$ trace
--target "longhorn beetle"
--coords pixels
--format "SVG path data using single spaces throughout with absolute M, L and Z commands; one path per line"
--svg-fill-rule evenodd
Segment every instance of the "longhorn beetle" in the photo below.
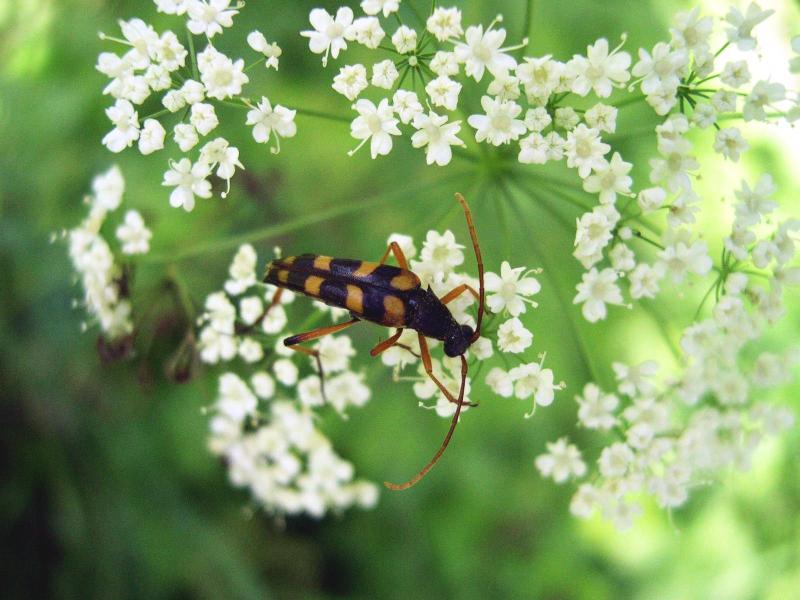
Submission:
M 456 199 L 463 209 L 476 258 L 479 277 L 479 293 L 467 284 L 461 284 L 440 298 L 429 288 L 423 290 L 419 277 L 410 271 L 406 258 L 398 244 L 391 241 L 379 263 L 309 254 L 288 257 L 271 261 L 267 266 L 264 282 L 278 286 L 270 307 L 278 303 L 283 289 L 288 289 L 350 311 L 351 320 L 288 337 L 283 342 L 287 347 L 316 358 L 324 396 L 324 377 L 318 351 L 300 344 L 341 331 L 363 320 L 398 329 L 394 334 L 374 347 L 370 353 L 374 358 L 396 344 L 405 328 L 417 331 L 421 357 L 426 373 L 449 401 L 457 405 L 448 431 L 437 453 L 417 475 L 401 485 L 383 482 L 391 490 L 407 489 L 422 479 L 444 453 L 456 427 L 464 401 L 464 389 L 468 368 L 464 353 L 479 338 L 484 310 L 484 268 L 474 224 L 469 207 L 461 194 L 455 194 Z M 426 337 L 443 341 L 445 355 L 461 358 L 461 382 L 458 397 L 454 396 L 434 374 Z M 445 305 L 466 292 L 471 293 L 479 302 L 476 328 L 459 324 Z M 398 267 L 385 264 L 391 252 L 395 256 Z

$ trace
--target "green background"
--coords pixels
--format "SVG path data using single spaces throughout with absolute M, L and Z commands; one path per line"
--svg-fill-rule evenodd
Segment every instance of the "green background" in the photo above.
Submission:
M 566 434 L 594 455 L 604 441 L 575 428 L 574 394 L 591 378 L 611 388 L 611 360 L 640 361 L 653 356 L 670 366 L 670 342 L 693 315 L 706 283 L 632 310 L 612 309 L 611 321 L 590 327 L 571 303 L 581 267 L 570 257 L 576 218 L 591 198 L 555 188 L 546 178 L 569 179 L 563 167 L 529 168 L 524 192 L 514 185 L 495 154 L 478 164 L 457 158 L 445 169 L 428 168 L 404 136 L 389 157 L 371 162 L 366 149 L 349 159 L 344 151 L 355 146 L 345 122 L 298 116 L 298 134 L 277 157 L 253 143 L 236 109 L 222 110 L 220 133 L 240 148 L 247 171 L 236 176 L 230 198 L 201 201 L 191 215 L 170 208 L 160 183 L 167 154 L 142 157 L 132 150 L 113 157 L 98 143 L 107 129 L 104 77 L 92 69 L 98 53 L 114 47 L 97 39 L 97 30 L 116 33 L 115 19 L 139 16 L 161 28 L 181 26 L 142 0 L 0 0 L 0 216 L 0 440 L 3 597 L 86 598 L 665 598 L 800 598 L 800 437 L 796 430 L 758 450 L 752 473 L 723 475 L 715 485 L 695 490 L 688 505 L 670 516 L 650 505 L 634 530 L 622 535 L 600 520 L 580 522 L 567 514 L 572 487 L 541 480 L 532 463 L 547 442 Z M 535 336 L 531 355 L 547 350 L 547 363 L 568 385 L 553 406 L 524 421 L 527 403 L 493 397 L 481 386 L 488 399 L 464 418 L 447 455 L 426 481 L 407 493 L 384 493 L 376 510 L 280 522 L 256 510 L 205 448 L 207 421 L 201 410 L 215 400 L 215 371 L 181 386 L 166 380 L 162 367 L 177 345 L 187 318 L 168 291 L 157 287 L 166 269 L 184 279 L 195 303 L 220 285 L 238 241 L 252 241 L 264 259 L 277 243 L 291 253 L 311 252 L 368 258 L 379 257 L 389 232 L 406 232 L 421 241 L 429 227 L 466 233 L 451 194 L 462 191 L 473 205 L 488 268 L 497 271 L 501 260 L 543 269 L 540 308 L 524 317 Z M 69 307 L 78 294 L 63 243 L 49 244 L 50 235 L 80 222 L 91 177 L 116 161 L 128 180 L 124 206 L 139 208 L 155 233 L 152 256 L 136 273 L 137 290 L 156 290 L 152 296 L 139 296 L 137 310 L 149 305 L 159 327 L 150 350 L 127 362 L 102 365 L 95 348 L 95 332 L 80 334 L 81 312 Z M 361 476 L 377 481 L 407 477 L 429 458 L 446 423 L 419 409 L 408 386 L 389 384 L 388 369 L 369 368 L 374 400 L 344 421 L 328 414 L 324 425 L 339 452 L 354 463 Z M 288 106 L 348 115 L 347 102 L 329 89 L 333 66 L 324 71 L 297 32 L 306 27 L 311 2 L 251 2 L 219 48 L 241 54 L 245 32 L 258 27 L 284 48 L 280 73 L 256 71 L 249 91 Z M 530 28 L 532 53 L 566 59 L 598 38 L 630 33 L 628 50 L 666 38 L 669 17 L 686 3 L 576 0 L 572 2 L 537 2 Z M 744 164 L 731 167 L 710 154 L 711 133 L 694 136 L 704 167 L 699 189 L 716 200 L 720 185 L 744 172 L 751 181 L 766 168 L 777 178 L 784 209 L 798 215 L 796 159 L 770 128 L 760 128 Z M 635 166 L 635 181 L 645 182 L 656 117 L 644 105 L 622 109 L 612 144 Z M 487 22 L 500 10 L 514 42 L 523 34 L 525 3 L 462 2 L 466 23 Z M 787 317 L 768 340 L 775 349 L 797 340 L 800 321 L 794 297 Z M 800 30 L 798 3 L 786 2 L 778 26 L 786 39 Z M 703 227 L 717 257 L 721 221 L 712 209 Z M 364 325 L 351 333 L 362 354 L 380 333 Z M 797 385 L 774 396 L 798 405 Z M 464 90 L 467 107 L 478 106 L 474 91 Z

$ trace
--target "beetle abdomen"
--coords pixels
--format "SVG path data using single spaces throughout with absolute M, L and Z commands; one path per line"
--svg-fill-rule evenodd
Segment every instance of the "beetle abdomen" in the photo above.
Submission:
M 329 305 L 343 308 L 364 319 L 388 326 L 399 327 L 406 325 L 409 315 L 409 292 L 420 288 L 419 278 L 410 271 L 389 265 L 349 259 L 342 259 L 310 254 L 271 261 L 268 266 L 264 281 L 317 299 Z

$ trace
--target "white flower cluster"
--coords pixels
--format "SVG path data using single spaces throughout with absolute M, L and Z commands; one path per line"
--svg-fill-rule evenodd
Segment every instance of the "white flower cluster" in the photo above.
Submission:
M 321 518 L 328 510 L 338 511 L 357 505 L 368 509 L 377 502 L 377 488 L 371 483 L 354 480 L 353 466 L 337 455 L 326 437 L 315 425 L 316 412 L 328 404 L 344 417 L 349 407 L 362 407 L 372 395 L 361 374 L 350 370 L 350 359 L 356 354 L 347 336 L 324 337 L 316 346 L 326 375 L 324 397 L 319 376 L 311 369 L 315 363 L 285 347 L 282 342 L 287 324 L 285 305 L 293 301 L 295 295 L 284 290 L 280 303 L 271 306 L 275 288 L 268 290 L 256 278 L 257 254 L 251 245 L 243 245 L 232 260 L 224 290 L 208 295 L 200 322 L 200 358 L 207 364 L 234 363 L 237 372 L 248 370 L 247 380 L 232 370 L 220 375 L 218 396 L 213 408 L 209 445 L 213 453 L 224 457 L 233 485 L 248 488 L 257 502 L 270 512 L 289 515 L 303 513 Z M 326 312 L 318 309 L 316 316 L 324 319 Z
M 631 299 L 655 298 L 662 278 L 669 276 L 672 284 L 682 282 L 687 274 L 702 276 L 714 272 L 715 278 L 702 301 L 698 316 L 713 293 L 715 303 L 708 318 L 687 325 L 680 340 L 681 362 L 678 372 L 657 380 L 658 364 L 649 360 L 638 365 L 612 364 L 618 381 L 617 390 L 609 394 L 590 382 L 576 398 L 580 426 L 618 436 L 597 455 L 595 470 L 585 463 L 579 448 L 564 437 L 551 444 L 535 462 L 541 473 L 559 483 L 589 475 L 590 483 L 581 483 L 571 503 L 572 514 L 587 519 L 597 510 L 621 529 L 627 529 L 642 511 L 641 496 L 650 494 L 661 508 L 671 509 L 685 504 L 691 488 L 718 477 L 727 468 L 747 469 L 754 452 L 764 438 L 793 426 L 794 416 L 790 409 L 757 401 L 759 391 L 792 381 L 791 369 L 800 359 L 794 350 L 780 355 L 758 350 L 761 337 L 784 315 L 783 294 L 787 286 L 800 284 L 800 268 L 794 265 L 800 220 L 776 220 L 775 186 L 770 175 L 763 175 L 753 186 L 742 180 L 734 205 L 735 216 L 718 265 L 714 265 L 705 242 L 692 230 L 702 203 L 691 182 L 700 165 L 686 136 L 693 126 L 702 129 L 713 125 L 718 129 L 713 149 L 735 162 L 748 145 L 737 128 L 722 129 L 715 123 L 719 115 L 736 110 L 738 96 L 745 96 L 742 119 L 766 119 L 765 107 L 784 98 L 783 84 L 758 82 L 749 93 L 735 92 L 751 79 L 745 62 L 729 62 L 716 74 L 713 62 L 722 54 L 708 51 L 713 21 L 695 10 L 677 15 L 670 44 L 657 44 L 651 55 L 642 49 L 633 71 L 658 114 L 668 114 L 680 101 L 680 113 L 671 114 L 656 130 L 659 156 L 650 160 L 650 188 L 639 191 L 634 211 L 621 215 L 601 190 L 600 205 L 578 219 L 575 255 L 587 269 L 575 298 L 589 322 L 606 318 L 606 304 L 623 304 L 620 280 L 626 278 Z M 745 51 L 756 48 L 751 29 L 770 15 L 752 3 L 743 17 L 735 8 L 726 15 L 728 41 Z M 629 244 L 636 239 L 659 249 L 654 263 L 641 262 Z M 665 208 L 667 228 L 662 233 L 645 218 Z M 708 81 L 718 78 L 731 89 L 705 89 Z M 594 193 L 598 186 L 585 179 L 583 188 Z M 596 265 L 607 259 L 610 266 L 599 269 Z
M 82 304 L 91 320 L 96 321 L 103 333 L 111 340 L 118 340 L 132 332 L 131 305 L 128 299 L 124 271 L 107 240 L 103 237 L 101 230 L 108 216 L 117 210 L 121 204 L 125 186 L 124 180 L 118 167 L 114 166 L 106 172 L 96 177 L 92 184 L 93 194 L 85 199 L 89 207 L 89 214 L 80 225 L 67 233 L 70 259 L 82 285 L 84 294 Z M 121 246 L 121 252 L 128 255 L 148 253 L 151 234 L 138 211 L 128 209 L 122 223 L 116 228 L 116 236 Z
M 466 120 L 475 131 L 475 142 L 499 146 L 518 142 L 520 163 L 539 164 L 566 157 L 569 165 L 579 168 L 582 174 L 603 163 L 607 146 L 599 142 L 599 131 L 615 131 L 616 108 L 600 103 L 583 113 L 584 124 L 577 110 L 560 104 L 567 95 L 606 97 L 629 80 L 630 56 L 601 39 L 587 49 L 586 56 L 578 55 L 563 63 L 549 57 L 516 59 L 510 54 L 527 46 L 527 39 L 517 46 L 503 47 L 508 32 L 497 24 L 503 21 L 500 15 L 486 28 L 481 24 L 463 27 L 459 8 L 434 7 L 421 34 L 402 23 L 391 37 L 392 48 L 381 44 L 386 33 L 372 2 L 361 3 L 367 16 L 355 18 L 352 10 L 343 6 L 333 17 L 323 9 L 313 9 L 309 18 L 314 29 L 301 33 L 308 38 L 311 51 L 334 59 L 353 42 L 375 50 L 389 51 L 394 57 L 373 64 L 370 71 L 361 63 L 344 65 L 333 79 L 333 88 L 352 102 L 358 116 L 352 121 L 351 134 L 364 145 L 369 140 L 372 158 L 390 153 L 394 137 L 401 135 L 400 124 L 412 126 L 411 145 L 426 150 L 427 164 L 447 165 L 453 157 L 452 147 L 466 145 L 459 136 L 462 120 L 451 120 L 449 113 L 459 110 L 460 93 L 470 78 L 479 84 L 488 72 L 491 79 L 480 100 L 483 113 L 469 115 Z M 384 96 L 376 102 L 359 96 L 371 85 Z M 397 10 L 400 2 L 382 3 L 384 19 Z
M 173 15 L 184 15 L 186 19 L 188 50 L 172 30 L 160 33 L 140 18 L 120 22 L 122 39 L 101 34 L 102 39 L 114 41 L 125 48 L 125 53 L 102 52 L 95 68 L 111 79 L 104 92 L 117 100 L 105 111 L 114 127 L 102 140 L 110 151 L 118 153 L 138 142 L 138 149 L 144 156 L 164 149 L 167 132 L 162 121 L 171 123 L 172 138 L 182 157 L 169 160 L 169 168 L 164 175 L 163 185 L 174 188 L 170 196 L 170 205 L 192 211 L 196 198 L 209 198 L 213 195 L 210 177 L 214 175 L 225 182 L 227 190 L 220 195 L 226 197 L 236 170 L 244 168 L 239 159 L 239 150 L 222 136 L 200 143 L 220 125 L 218 110 L 225 106 L 248 110 L 245 124 L 253 126 L 252 134 L 257 143 L 267 143 L 274 136 L 278 150 L 280 137 L 293 137 L 296 133 L 295 112 L 280 105 L 273 106 L 266 96 L 254 103 L 242 94 L 244 85 L 250 81 L 246 71 L 260 63 L 277 70 L 281 51 L 277 44 L 268 42 L 262 33 L 253 30 L 247 37 L 248 46 L 260 57 L 246 68 L 242 58 L 232 59 L 215 48 L 211 39 L 233 25 L 233 18 L 244 4 L 231 5 L 231 0 L 156 0 L 158 11 Z M 149 103 L 152 94 L 160 94 L 160 105 L 140 123 L 137 107 Z M 204 36 L 209 43 L 201 52 L 195 52 L 193 36 Z M 196 158 L 187 155 L 199 145 Z
M 678 107 L 656 130 L 658 155 L 650 160 L 650 182 L 653 186 L 639 190 L 636 205 L 628 201 L 620 211 L 615 204 L 618 195 L 631 197 L 632 179 L 627 175 L 632 166 L 615 154 L 608 163 L 601 156 L 591 175 L 579 169 L 585 191 L 599 194 L 600 204 L 578 218 L 574 254 L 587 270 L 574 301 L 582 305 L 584 317 L 591 322 L 607 318 L 607 304 L 624 305 L 622 282 L 626 278 L 631 301 L 657 296 L 662 278 L 669 276 L 672 283 L 682 283 L 687 275 L 706 276 L 714 265 L 700 232 L 693 232 L 703 200 L 694 190 L 693 179 L 699 175 L 700 166 L 687 135 L 691 129 L 716 128 L 713 150 L 735 162 L 749 146 L 738 127 L 721 127 L 717 121 L 730 115 L 748 120 L 768 120 L 766 109 L 787 97 L 783 84 L 764 80 L 743 91 L 751 78 L 746 54 L 757 50 L 751 30 L 771 14 L 752 2 L 744 17 L 733 7 L 721 22 L 727 40 L 716 54 L 710 51 L 715 20 L 701 16 L 698 8 L 676 15 L 670 43 L 657 43 L 651 54 L 640 48 L 640 59 L 632 71 L 655 112 L 664 115 Z M 745 247 L 755 239 L 747 227 L 758 222 L 763 208 L 775 208 L 766 198 L 771 192 L 771 180 L 767 176 L 752 193 L 745 183 L 740 195 L 748 197 L 747 206 L 737 206 L 737 222 L 725 245 L 742 261 L 749 255 Z M 654 262 L 641 261 L 632 246 L 636 240 L 661 249 Z M 735 51 L 733 44 L 746 53 L 741 59 L 727 61 L 720 70 L 716 65 L 726 53 Z M 665 210 L 667 228 L 663 232 L 647 218 Z M 791 121 L 800 115 L 796 100 L 781 116 Z M 592 139 L 598 155 L 610 151 L 609 145 Z M 769 254 L 769 242 L 763 241 L 757 251 Z M 743 96 L 742 113 L 735 113 Z M 765 259 L 754 261 L 761 269 Z M 719 79 L 722 85 L 715 88 L 714 79 Z

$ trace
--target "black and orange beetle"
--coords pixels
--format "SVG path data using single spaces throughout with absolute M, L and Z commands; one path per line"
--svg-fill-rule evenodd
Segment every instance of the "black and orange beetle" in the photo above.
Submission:
M 464 401 L 464 388 L 468 368 L 464 353 L 479 338 L 484 310 L 484 268 L 471 212 L 463 196 L 456 193 L 456 199 L 463 209 L 476 256 L 479 276 L 479 291 L 464 283 L 439 298 L 428 288 L 423 290 L 419 277 L 410 270 L 405 256 L 396 241 L 391 243 L 378 263 L 310 254 L 299 255 L 273 260 L 267 265 L 264 282 L 279 287 L 271 304 L 278 303 L 282 289 L 288 289 L 319 300 L 329 305 L 347 309 L 351 315 L 351 320 L 335 325 L 320 328 L 286 338 L 283 343 L 288 347 L 316 358 L 320 374 L 323 378 L 318 352 L 299 344 L 339 332 L 362 320 L 397 329 L 396 333 L 373 348 L 370 355 L 377 356 L 397 343 L 405 328 L 418 331 L 420 354 L 426 372 L 449 401 L 457 405 L 449 430 L 439 450 L 431 460 L 415 477 L 400 485 L 385 482 L 386 487 L 395 490 L 407 489 L 424 477 L 444 452 L 455 430 Z M 461 383 L 458 398 L 454 397 L 434 374 L 426 337 L 443 341 L 446 355 L 461 358 Z M 476 328 L 458 324 L 446 305 L 465 292 L 471 293 L 479 302 Z M 390 253 L 394 255 L 399 266 L 385 265 Z

